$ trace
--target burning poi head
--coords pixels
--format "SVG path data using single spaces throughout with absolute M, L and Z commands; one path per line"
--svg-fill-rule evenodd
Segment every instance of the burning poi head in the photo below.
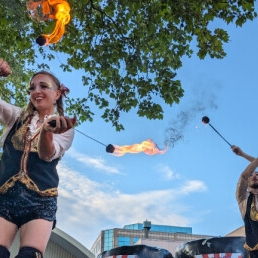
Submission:
M 27 9 L 31 18 L 37 21 L 42 22 L 47 20 L 52 19 L 56 20 L 55 30 L 49 35 L 45 34 L 40 35 L 35 41 L 41 46 L 46 46 L 55 43 L 59 41 L 63 35 L 65 31 L 65 26 L 70 20 L 70 6 L 67 1 L 63 0 L 29 0 L 27 3 Z
M 106 150 L 107 152 L 112 154 L 115 156 L 121 156 L 125 154 L 126 153 L 138 153 L 143 152 L 146 154 L 151 155 L 160 154 L 164 154 L 167 150 L 167 146 L 165 149 L 161 150 L 160 150 L 154 142 L 150 139 L 146 140 L 139 144 L 127 145 L 122 146 L 114 145 L 110 144 L 106 146 Z

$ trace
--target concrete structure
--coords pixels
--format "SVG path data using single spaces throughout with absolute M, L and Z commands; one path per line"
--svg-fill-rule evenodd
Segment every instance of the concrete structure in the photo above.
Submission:
M 181 227 L 161 225 L 151 225 L 151 223 L 146 223 L 146 220 L 144 223 L 140 223 L 128 225 L 122 228 L 118 228 L 103 230 L 101 232 L 95 241 L 90 251 L 96 256 L 104 251 L 121 246 L 140 244 L 145 245 L 166 249 L 167 250 L 174 255 L 176 247 L 186 242 L 198 239 L 205 238 L 210 238 L 215 236 L 203 235 L 198 235 L 192 234 L 192 228 L 188 227 Z
M 241 236 L 245 237 L 245 227 L 243 226 L 241 227 L 240 227 L 237 229 L 227 234 L 226 236 Z
M 77 241 L 58 228 L 55 228 L 52 232 L 46 251 L 44 255 L 44 258 L 95 258 L 94 254 L 93 254 L 86 248 Z M 12 246 L 10 250 L 11 254 L 11 258 L 13 258 L 17 255 L 19 247 L 19 233 L 18 233 Z

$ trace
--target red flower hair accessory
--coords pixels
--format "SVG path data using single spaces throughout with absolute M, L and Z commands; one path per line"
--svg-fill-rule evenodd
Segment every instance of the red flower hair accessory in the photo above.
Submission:
M 66 93 L 69 93 L 70 91 L 67 87 L 62 84 L 61 84 L 60 88 L 61 94 L 62 96 L 66 97 Z

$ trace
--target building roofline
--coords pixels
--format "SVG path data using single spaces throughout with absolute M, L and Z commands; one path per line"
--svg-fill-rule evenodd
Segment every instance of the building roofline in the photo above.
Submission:
M 85 254 L 90 258 L 95 258 L 94 254 L 91 252 L 79 242 L 61 230 L 62 229 L 55 228 L 52 232 L 50 239 L 53 242 L 60 246 L 64 249 L 68 251 L 77 258 L 85 258 Z

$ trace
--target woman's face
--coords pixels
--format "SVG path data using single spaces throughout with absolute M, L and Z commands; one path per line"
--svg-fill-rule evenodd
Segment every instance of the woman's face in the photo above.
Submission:
M 59 98 L 61 93 L 60 90 L 57 90 L 57 87 L 51 77 L 47 75 L 43 74 L 39 74 L 32 78 L 29 89 L 30 95 L 30 99 L 32 103 L 40 115 L 41 114 L 48 115 L 53 113 L 54 111 L 54 103 L 55 105 L 57 99 Z

